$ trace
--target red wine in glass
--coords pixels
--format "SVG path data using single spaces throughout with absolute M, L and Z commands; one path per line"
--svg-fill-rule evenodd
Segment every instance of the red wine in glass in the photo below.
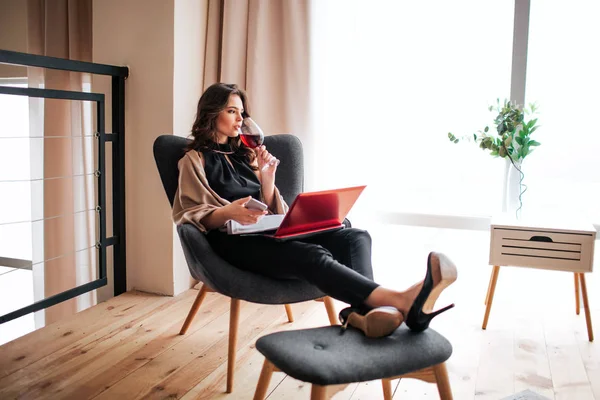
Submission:
M 256 135 L 244 134 L 240 134 L 240 138 L 244 144 L 248 147 L 253 148 L 255 148 L 261 145 L 264 139 L 261 137 Z
M 256 148 L 263 144 L 264 140 L 264 134 L 262 130 L 250 117 L 246 117 L 243 121 L 241 127 L 240 138 L 243 143 L 248 147 L 252 148 Z M 262 168 L 265 169 L 270 165 L 276 164 L 277 166 L 280 161 L 275 158 Z
M 264 140 L 264 134 L 262 130 L 251 118 L 248 117 L 243 119 L 240 135 L 241 140 L 247 147 L 254 148 L 258 147 L 263 144 Z

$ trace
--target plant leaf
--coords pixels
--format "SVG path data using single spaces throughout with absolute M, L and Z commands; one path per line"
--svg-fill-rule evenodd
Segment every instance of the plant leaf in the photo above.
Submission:
M 528 147 L 531 146 L 538 146 L 542 143 L 540 143 L 534 140 L 530 140 L 528 143 Z

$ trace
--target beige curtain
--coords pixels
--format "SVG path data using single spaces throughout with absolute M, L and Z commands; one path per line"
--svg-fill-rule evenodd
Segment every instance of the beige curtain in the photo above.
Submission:
M 30 99 L 30 117 L 32 192 L 32 224 L 34 264 L 34 286 L 35 300 L 51 296 L 97 278 L 96 273 L 96 250 L 92 247 L 96 239 L 94 210 L 94 199 L 93 156 L 94 140 L 91 136 L 91 104 L 87 102 L 52 99 Z M 28 53 L 85 61 L 92 61 L 92 0 L 28 0 Z M 84 74 L 48 69 L 29 68 L 28 74 L 29 86 L 74 91 L 89 90 L 90 77 Z M 36 316 L 36 327 L 56 321 L 94 303 L 96 297 L 90 293 L 46 309 L 44 314 Z M 38 199 L 34 193 L 41 195 Z
M 311 140 L 309 111 L 310 65 L 309 61 L 310 37 L 310 0 L 209 0 L 208 5 L 203 88 L 217 82 L 236 83 L 246 90 L 250 99 L 250 110 L 253 117 L 267 134 L 292 133 L 300 137 L 306 146 Z

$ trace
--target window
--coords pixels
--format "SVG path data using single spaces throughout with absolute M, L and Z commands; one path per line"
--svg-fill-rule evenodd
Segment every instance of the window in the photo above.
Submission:
M 529 189 L 524 195 L 524 211 L 541 210 L 561 211 L 570 216 L 578 213 L 594 222 L 600 222 L 600 181 L 600 130 L 596 117 L 600 108 L 600 52 L 597 41 L 600 36 L 600 3 L 591 0 L 565 3 L 542 1 L 538 0 L 531 3 L 526 94 L 528 102 L 537 102 L 540 110 L 539 120 L 541 125 L 537 139 L 542 144 L 524 163 L 525 181 Z
M 34 302 L 33 274 L 31 268 L 15 268 L 15 265 L 24 264 L 17 260 L 28 261 L 32 260 L 31 197 L 30 165 L 29 114 L 28 97 L 0 94 L 0 194 L 0 265 L 0 316 Z M 0 330 L 0 344 L 14 339 L 35 329 L 34 315 L 30 314 L 4 324 Z M 27 87 L 26 80 L 0 79 L 0 86 Z
M 364 195 L 370 209 L 436 214 L 490 215 L 501 210 L 504 162 L 478 150 L 474 144 L 455 145 L 448 140 L 447 133 L 470 134 L 490 123 L 494 116 L 486 108 L 497 99 L 509 96 L 511 67 L 514 1 L 479 2 L 474 0 L 454 2 L 436 1 L 431 2 L 365 1 L 319 1 L 314 12 L 316 21 L 313 33 L 314 62 L 315 153 L 310 155 L 320 174 L 312 176 L 314 187 L 325 188 L 367 183 L 368 188 Z

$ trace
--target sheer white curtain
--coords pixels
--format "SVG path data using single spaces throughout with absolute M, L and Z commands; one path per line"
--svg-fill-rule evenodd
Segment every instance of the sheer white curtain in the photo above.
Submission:
M 528 188 L 524 195 L 524 211 L 548 210 L 569 215 L 578 214 L 596 223 L 600 223 L 600 130 L 597 119 L 600 108 L 600 48 L 597 43 L 600 36 L 600 3 L 595 0 L 585 0 L 566 3 L 535 0 L 531 5 L 526 96 L 528 102 L 538 102 L 540 127 L 537 140 L 543 144 L 524 163 L 525 178 Z
M 369 209 L 436 214 L 469 215 L 488 215 L 501 210 L 504 162 L 480 151 L 474 143 L 451 144 L 446 135 L 450 131 L 458 135 L 473 133 L 492 121 L 493 115 L 486 109 L 497 98 L 509 97 L 510 85 L 514 1 L 499 0 L 482 2 L 473 0 L 413 2 L 390 0 L 329 0 L 316 2 L 313 9 L 312 54 L 312 86 L 315 90 L 312 102 L 315 124 L 313 128 L 316 146 L 308 153 L 308 161 L 314 164 L 318 172 L 310 176 L 307 183 L 311 190 L 367 183 L 368 188 L 362 201 Z

